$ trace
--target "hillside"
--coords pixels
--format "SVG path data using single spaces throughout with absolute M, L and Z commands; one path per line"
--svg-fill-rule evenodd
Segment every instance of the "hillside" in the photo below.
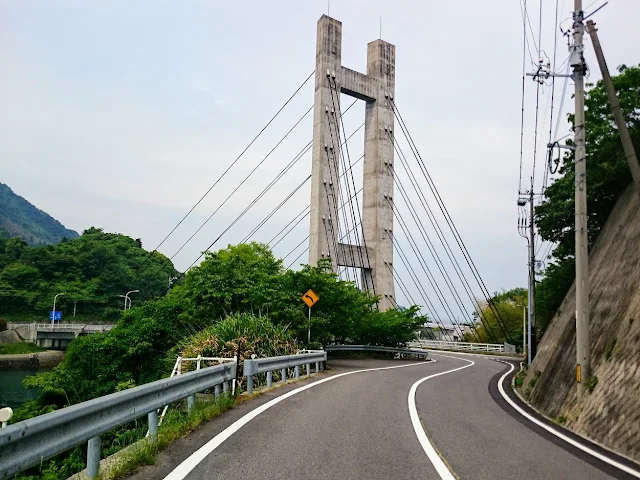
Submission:
M 31 246 L 59 243 L 63 238 L 72 239 L 79 236 L 77 232 L 67 229 L 61 223 L 20 196 L 13 192 L 9 186 L 0 182 L 0 236 L 10 237 L 19 237 Z
M 575 332 L 575 282 L 569 291 L 540 342 L 537 355 L 524 381 L 525 395 L 534 406 L 553 419 L 565 418 L 567 426 L 578 433 L 636 460 L 640 460 L 640 250 L 638 244 L 640 237 L 640 203 L 633 187 L 629 187 L 619 199 L 609 217 L 590 255 L 589 269 L 591 321 L 590 326 L 592 375 L 597 378 L 597 385 L 578 406 L 574 378 L 576 359 Z

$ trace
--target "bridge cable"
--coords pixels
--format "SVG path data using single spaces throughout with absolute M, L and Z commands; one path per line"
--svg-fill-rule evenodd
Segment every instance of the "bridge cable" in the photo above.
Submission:
M 147 259 L 163 245 L 164 243 L 175 231 L 193 211 L 215 187 L 228 172 L 240 159 L 262 134 L 283 110 L 299 92 L 314 74 L 315 70 L 313 70 L 303 82 L 286 101 L 271 118 L 267 123 L 249 143 L 236 158 L 209 188 L 191 208 L 163 239 L 154 250 L 149 253 Z M 144 263 L 139 266 L 137 270 L 139 270 Z
M 398 285 L 408 301 L 414 306 L 421 307 L 415 301 L 410 293 L 409 289 L 406 286 L 402 278 L 397 271 L 396 266 L 390 266 L 389 262 L 384 262 L 394 278 L 398 279 Z M 434 341 L 437 339 L 431 330 L 429 330 Z M 396 308 L 398 308 L 397 305 L 396 303 Z
M 354 191 L 356 190 L 354 178 L 353 174 L 353 170 L 348 149 L 348 145 L 345 144 L 349 166 L 348 170 L 350 174 L 353 187 Z M 366 240 L 366 236 L 363 227 L 362 230 L 362 241 L 364 249 L 367 259 L 367 263 L 371 268 L 371 264 L 368 252 Z M 360 206 L 357 197 L 355 198 L 356 204 L 356 211 L 358 212 L 359 218 L 360 223 L 362 223 L 362 219 L 360 210 Z M 337 97 L 337 85 L 334 78 L 334 88 L 332 89 L 330 88 L 332 96 L 332 102 L 334 105 L 334 112 L 335 110 L 335 105 L 333 99 L 333 92 L 335 89 Z M 375 289 L 375 283 L 371 277 L 372 283 L 372 289 L 374 296 L 378 296 Z M 343 132 L 345 132 L 343 119 L 340 113 L 340 119 L 342 127 Z M 366 279 L 367 275 L 363 273 L 363 278 Z M 330 85 L 331 88 L 331 79 L 329 79 Z
M 469 253 L 467 248 L 458 231 L 429 173 L 423 160 L 418 151 L 414 141 L 406 126 L 397 106 L 392 98 L 390 101 L 391 106 L 404 134 L 426 180 L 430 189 L 434 195 L 439 208 L 443 215 L 464 257 L 467 264 L 480 288 L 488 306 L 494 314 L 498 323 L 503 330 L 508 341 L 513 344 L 513 339 L 505 327 L 505 323 L 496 306 L 474 262 Z
M 439 271 L 464 318 L 466 318 L 467 312 L 465 312 L 460 296 L 454 286 L 452 281 L 439 256 L 428 234 L 419 219 L 416 211 L 409 199 L 405 189 L 400 179 L 394 176 L 394 181 L 398 187 L 402 197 L 404 200 L 415 223 L 429 251 L 437 266 Z M 478 343 L 480 341 L 476 331 L 472 332 Z M 388 166 L 389 171 L 393 177 L 392 167 Z
M 335 189 L 337 186 L 342 206 L 343 218 L 345 225 L 345 230 L 349 232 L 349 226 L 347 217 L 345 213 L 346 205 L 344 201 L 342 191 L 340 188 L 340 175 L 336 172 L 337 181 L 334 184 L 333 174 L 331 166 L 334 164 L 329 153 L 330 149 L 333 153 L 335 165 L 335 169 L 339 171 L 340 165 L 340 154 L 336 152 L 332 129 L 331 128 L 331 120 L 328 111 L 325 111 L 329 128 L 331 143 L 331 147 L 326 149 L 329 164 L 330 182 L 335 206 Z M 353 250 L 351 247 L 349 251 L 351 258 L 352 265 L 355 265 L 355 259 Z M 343 261 L 346 263 L 345 245 L 342 243 L 342 251 Z M 347 235 L 347 242 L 351 245 L 351 236 Z M 339 230 L 339 210 L 335 210 L 338 217 L 338 232 Z M 339 269 L 339 259 L 336 257 L 336 265 Z M 340 144 L 341 140 L 340 139 L 336 143 Z M 349 271 L 346 268 L 342 271 Z M 350 201 L 348 205 L 352 205 Z M 355 285 L 358 285 L 357 280 Z M 347 272 L 347 278 L 349 278 L 348 274 Z M 336 160 L 336 154 L 338 157 Z
M 283 228 L 266 244 L 272 248 L 278 244 L 300 223 L 310 212 L 310 205 L 308 205 L 299 213 Z M 305 215 L 296 222 L 296 223 L 285 235 L 272 245 L 272 242 L 282 234 L 290 225 L 296 221 L 300 215 Z M 363 157 L 362 155 L 353 165 L 357 164 Z M 343 172 L 340 177 L 342 177 L 347 172 Z M 362 191 L 362 188 L 358 192 Z
M 452 326 L 455 328 L 456 324 L 455 316 L 454 316 L 450 307 L 444 296 L 434 280 L 435 280 L 424 258 L 418 248 L 416 243 L 403 218 L 401 212 L 394 210 L 393 212 L 400 225 L 402 230 L 409 241 L 409 243 L 421 267 L 434 291 L 440 303 L 445 311 L 448 315 Z M 393 205 L 387 196 L 386 200 L 393 210 Z
M 477 299 L 474 299 L 469 283 L 460 266 L 436 218 L 431 209 L 423 191 L 419 187 L 417 180 L 407 161 L 405 156 L 393 135 L 390 135 L 394 143 L 394 149 L 398 155 L 400 162 L 414 189 L 440 242 L 449 260 L 453 266 L 457 276 L 461 283 L 471 303 L 474 307 L 478 307 L 480 319 L 489 337 L 493 337 L 493 342 L 498 340 L 490 328 L 487 320 L 482 318 L 483 314 Z M 475 332 L 477 337 L 478 332 L 474 325 Z M 449 279 L 452 285 L 454 283 Z
M 302 121 L 310 112 L 313 108 L 313 106 L 305 112 L 305 113 L 283 137 L 245 177 L 236 187 L 216 208 L 209 216 L 186 241 L 182 245 L 170 258 L 173 259 L 201 230 L 213 217 L 231 198 L 249 179 L 268 158 L 275 150 L 291 133 Z
M 310 179 L 310 177 L 298 186 L 292 193 L 282 200 L 280 204 L 257 225 L 239 244 L 243 244 L 265 224 L 279 209 L 290 200 L 295 193 Z
M 439 327 L 443 329 L 443 335 L 445 335 L 446 329 L 444 326 L 444 322 L 440 319 L 439 315 L 426 291 L 419 280 L 418 276 L 404 251 L 401 246 L 396 240 L 394 235 L 392 232 L 391 237 L 393 247 L 404 265 L 418 292 L 422 298 L 429 313 L 429 309 L 434 321 Z M 449 334 L 449 340 L 452 340 Z

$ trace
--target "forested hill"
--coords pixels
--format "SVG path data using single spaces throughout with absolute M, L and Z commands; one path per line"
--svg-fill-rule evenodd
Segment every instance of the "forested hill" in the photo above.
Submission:
M 58 243 L 64 238 L 73 239 L 79 236 L 77 232 L 66 228 L 61 223 L 20 196 L 15 193 L 6 184 L 0 183 L 0 237 L 11 238 L 17 236 L 32 246 Z

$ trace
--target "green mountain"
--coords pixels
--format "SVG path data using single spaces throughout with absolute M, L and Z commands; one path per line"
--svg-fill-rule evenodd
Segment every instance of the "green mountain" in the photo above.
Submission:
M 79 237 L 78 233 L 65 227 L 51 216 L 36 207 L 22 197 L 16 194 L 6 184 L 0 183 L 0 236 L 8 238 L 19 237 L 32 246 L 58 243 L 64 238 L 71 239 Z

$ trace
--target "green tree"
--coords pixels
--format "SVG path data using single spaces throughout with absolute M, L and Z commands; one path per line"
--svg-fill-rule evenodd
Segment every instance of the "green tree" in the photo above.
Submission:
M 499 294 L 497 293 L 489 299 L 492 305 L 490 307 L 488 302 L 479 299 L 480 312 L 475 312 L 477 334 L 481 343 L 493 343 L 495 337 L 499 343 L 505 342 L 509 338 L 518 345 L 522 345 L 523 329 L 523 306 L 527 306 L 527 290 L 523 288 L 515 288 Z M 467 341 L 474 339 L 474 335 L 468 334 L 464 336 Z M 484 321 L 484 323 L 479 320 L 480 315 Z M 509 335 L 505 335 L 505 330 Z
M 140 248 L 140 242 L 123 235 L 107 233 L 93 227 L 86 230 L 81 237 L 51 245 L 30 247 L 17 237 L 0 243 L 0 298 L 4 299 L 1 314 L 38 314 L 44 317 L 50 309 L 52 298 L 56 293 L 65 292 L 65 296 L 59 297 L 59 308 L 63 311 L 72 310 L 75 301 L 78 305 L 79 311 L 102 319 L 117 319 L 120 314 L 120 295 L 129 290 L 138 289 L 135 301 L 143 303 L 166 294 L 168 275 L 175 276 L 176 272 L 170 260 L 158 252 L 149 253 Z
M 603 83 L 599 81 L 586 92 L 585 99 L 586 151 L 588 220 L 589 224 L 589 245 L 593 245 L 620 195 L 631 182 L 631 177 L 613 118 Z M 574 226 L 575 202 L 575 180 L 574 155 L 572 151 L 563 156 L 559 169 L 560 177 L 547 188 L 543 203 L 535 208 L 535 220 L 540 237 L 556 244 L 553 254 L 553 260 L 536 288 L 537 295 L 536 322 L 544 331 L 575 278 L 574 269 L 575 234 Z M 636 151 L 640 148 L 640 67 L 627 67 L 623 65 L 613 80 Z M 569 114 L 569 121 L 572 125 L 575 117 Z

